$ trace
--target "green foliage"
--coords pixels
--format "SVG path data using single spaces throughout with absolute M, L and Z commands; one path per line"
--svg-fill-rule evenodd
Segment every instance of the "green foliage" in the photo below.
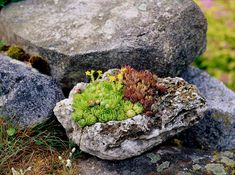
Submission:
M 0 7 L 2 7 L 6 4 L 8 0 L 0 0 Z
M 223 81 L 227 86 L 234 90 L 235 90 L 235 30 L 235 5 L 234 0 L 214 0 L 208 5 L 204 3 L 200 0 L 195 0 L 199 5 L 202 9 L 206 17 L 208 22 L 207 45 L 207 49 L 205 53 L 201 56 L 195 60 L 194 64 L 200 68 L 206 70 L 212 75 Z
M 7 43 L 3 40 L 0 40 L 0 52 L 2 49 L 6 44 Z
M 11 127 L 7 129 L 7 135 L 10 136 L 10 137 L 15 135 L 16 131 L 16 129 L 12 127 Z
M 11 3 L 20 1 L 22 0 L 0 0 L 0 8 L 5 6 L 7 3 Z
M 72 115 L 73 120 L 77 123 L 82 127 L 88 126 L 93 124 L 97 122 L 120 121 L 129 118 L 134 117 L 134 116 L 143 112 L 143 106 L 139 103 L 134 104 L 129 101 L 123 100 L 123 84 L 119 82 L 113 81 L 104 81 L 94 80 L 93 73 L 94 75 L 94 71 L 90 72 L 86 72 L 87 75 L 91 76 L 92 81 L 86 88 L 82 93 L 75 94 L 73 97 L 73 107 L 74 111 Z M 111 80 L 113 76 L 110 76 Z

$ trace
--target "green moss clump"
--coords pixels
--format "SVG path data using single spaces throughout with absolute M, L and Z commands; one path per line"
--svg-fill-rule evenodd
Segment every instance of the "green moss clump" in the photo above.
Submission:
M 7 54 L 8 56 L 14 59 L 16 59 L 20 61 L 28 61 L 30 57 L 29 55 L 25 53 L 25 51 L 21 48 L 16 46 L 12 46 L 8 49 Z
M 31 62 L 32 67 L 34 67 L 36 69 L 40 72 L 44 74 L 50 75 L 50 68 L 48 63 L 47 60 L 46 60 L 39 56 L 31 56 L 29 60 L 30 64 Z
M 140 103 L 136 103 L 134 104 L 129 101 L 123 99 L 123 84 L 119 82 L 105 80 L 101 81 L 94 80 L 94 77 L 91 76 L 92 81 L 86 88 L 83 92 L 78 94 L 74 94 L 73 98 L 73 102 L 72 106 L 74 111 L 72 115 L 72 119 L 82 127 L 88 126 L 93 124 L 97 122 L 101 122 L 104 123 L 110 121 L 119 121 L 127 119 L 133 117 L 138 114 L 143 113 L 144 109 Z M 92 74 L 93 75 L 94 71 Z

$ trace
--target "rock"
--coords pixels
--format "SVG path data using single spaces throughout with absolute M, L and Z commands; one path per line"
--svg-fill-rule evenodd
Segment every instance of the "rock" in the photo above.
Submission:
M 47 58 L 50 64 L 52 75 L 63 84 L 63 88 L 72 88 L 79 81 L 83 81 L 84 75 L 84 70 L 91 69 L 100 69 L 105 70 L 127 64 L 140 69 L 149 69 L 162 76 L 178 74 L 198 56 L 205 51 L 207 23 L 203 14 L 197 5 L 191 0 L 170 0 L 156 0 L 152 1 L 132 0 L 125 1 L 95 0 L 91 1 L 81 0 L 65 0 L 61 1 L 49 0 L 25 0 L 8 6 L 1 11 L 0 18 L 0 37 L 10 43 L 18 44 L 29 51 L 38 53 L 40 55 Z
M 202 167 L 198 164 L 196 164 L 192 166 L 194 172 L 195 171 L 199 171 Z
M 210 163 L 212 164 L 207 164 L 206 167 L 207 171 L 212 172 L 213 172 L 214 175 L 226 175 L 226 173 L 224 169 L 224 166 L 221 164 L 216 164 Z
M 223 156 L 221 160 L 221 162 L 229 166 L 230 166 L 234 167 L 235 165 L 235 161 L 227 157 Z
M 56 103 L 64 98 L 62 91 L 59 87 L 55 80 L 48 76 L 41 74 L 35 69 L 32 68 L 24 63 L 18 61 L 5 56 L 0 55 L 0 116 L 2 116 L 12 120 L 14 124 L 18 124 L 23 127 L 27 127 L 36 124 L 40 123 L 49 118 L 53 113 L 53 109 Z
M 192 147 L 199 146 L 204 148 L 221 149 L 235 149 L 235 93 L 229 89 L 220 81 L 212 77 L 207 73 L 198 69 L 199 68 L 189 67 L 181 76 L 190 83 L 195 84 L 206 99 L 208 107 L 204 114 L 205 117 L 197 124 L 188 130 L 182 133 L 180 137 L 188 146 Z
M 129 119 L 121 121 L 110 121 L 106 123 L 96 123 L 93 125 L 82 128 L 75 124 L 71 117 L 73 111 L 72 106 L 72 94 L 70 93 L 70 97 L 58 103 L 54 109 L 54 113 L 59 121 L 65 129 L 69 138 L 73 140 L 80 148 L 83 151 L 96 156 L 102 159 L 115 160 L 120 160 L 139 155 L 148 150 L 161 143 L 170 137 L 176 134 L 198 122 L 201 118 L 201 114 L 205 109 L 205 102 L 203 98 L 199 93 L 195 87 L 187 83 L 182 78 L 168 78 L 158 79 L 159 83 L 163 83 L 167 87 L 168 93 L 157 97 L 158 103 L 153 105 L 153 109 L 156 113 L 155 117 L 148 117 L 144 115 L 138 115 Z M 76 92 L 77 88 L 81 88 L 80 91 L 84 90 L 85 86 L 84 83 L 79 83 L 71 92 Z M 158 109 L 156 105 L 160 106 Z
M 170 162 L 168 161 L 166 161 L 161 164 L 157 166 L 157 172 L 162 172 L 162 171 L 170 166 Z
M 148 153 L 150 154 L 147 154 L 147 158 L 148 156 L 151 160 L 149 161 L 152 163 L 156 163 L 161 159 L 160 155 L 152 153 Z
M 101 160 L 94 157 L 91 157 L 84 155 L 78 163 L 79 171 L 78 175 L 139 175 L 195 175 L 208 174 L 205 166 L 210 167 L 210 164 L 217 164 L 222 165 L 221 162 L 216 162 L 210 158 L 212 158 L 212 152 L 204 151 L 196 149 L 188 148 L 179 148 L 168 146 L 162 146 L 152 149 L 151 152 L 142 154 L 142 155 L 128 159 L 120 161 L 111 161 Z M 157 172 L 157 165 L 164 163 L 165 162 L 169 162 L 169 167 L 161 171 L 161 173 Z M 156 162 L 152 162 L 152 157 L 156 156 L 161 158 Z M 226 174 L 232 174 L 232 170 L 226 171 Z M 198 163 L 196 164 L 193 163 L 197 160 Z

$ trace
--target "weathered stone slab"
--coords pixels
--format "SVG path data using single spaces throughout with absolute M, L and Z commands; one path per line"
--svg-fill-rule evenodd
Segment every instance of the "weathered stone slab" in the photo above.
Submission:
M 161 76 L 172 75 L 177 75 L 199 55 L 204 52 L 206 45 L 206 35 L 207 25 L 203 14 L 197 5 L 191 0 L 152 0 L 148 1 L 136 0 L 121 1 L 99 0 L 88 1 L 86 0 L 25 0 L 8 6 L 1 11 L 0 18 L 0 39 L 4 39 L 10 43 L 18 44 L 32 52 L 36 52 L 47 58 L 51 66 L 52 75 L 63 84 L 63 88 L 72 88 L 79 81 L 83 81 L 84 76 L 83 71 L 91 68 L 107 70 L 124 64 L 128 64 L 136 68 L 143 69 L 149 69 Z
M 41 74 L 35 69 L 32 68 L 24 63 L 18 61 L 5 56 L 0 55 L 0 116 L 5 117 L 11 119 L 14 124 L 18 124 L 25 127 L 40 123 L 44 121 L 53 115 L 53 109 L 56 103 L 57 102 L 64 98 L 62 91 L 58 85 L 55 80 L 48 76 Z
M 82 128 L 72 120 L 72 116 L 73 108 L 72 110 L 73 97 L 72 93 L 75 93 L 79 88 L 79 91 L 83 91 L 86 86 L 84 83 L 78 83 L 70 93 L 70 97 L 57 103 L 54 109 L 54 113 L 59 121 L 65 129 L 69 138 L 73 140 L 80 148 L 83 151 L 103 159 L 112 160 L 120 160 L 139 155 L 148 150 L 161 143 L 170 137 L 175 135 L 183 130 L 188 128 L 196 123 L 201 119 L 201 115 L 205 109 L 205 102 L 203 97 L 199 93 L 195 86 L 189 84 L 181 78 L 168 78 L 158 79 L 159 83 L 167 87 L 167 94 L 156 96 L 156 102 L 152 106 L 155 117 L 149 117 L 144 115 L 140 115 L 121 121 L 110 121 L 106 123 L 98 123 Z
M 235 93 L 229 89 L 220 81 L 212 77 L 207 73 L 197 68 L 189 67 L 188 70 L 183 73 L 182 77 L 190 83 L 195 84 L 206 99 L 208 107 L 204 114 L 205 117 L 197 124 L 182 134 L 182 139 L 190 146 L 201 146 L 205 148 L 230 149 L 235 149 Z
M 230 164 L 226 163 L 223 163 L 223 154 L 227 153 L 232 156 L 227 155 L 226 158 L 234 162 L 235 158 L 233 155 L 235 151 L 217 152 L 216 154 L 212 152 L 208 152 L 196 149 L 183 148 L 179 148 L 168 146 L 162 146 L 140 156 L 125 160 L 119 161 L 108 161 L 97 159 L 99 158 L 85 156 L 78 163 L 79 170 L 78 174 L 81 175 L 145 175 L 193 175 L 212 174 L 212 170 L 206 167 L 213 167 L 213 171 L 219 170 L 228 174 L 232 174 L 232 169 L 226 168 Z

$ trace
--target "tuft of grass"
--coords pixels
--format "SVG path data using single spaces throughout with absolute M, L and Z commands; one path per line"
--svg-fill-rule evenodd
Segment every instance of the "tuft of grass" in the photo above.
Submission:
M 25 174 L 63 174 L 67 175 L 68 172 L 64 166 L 59 159 L 59 156 L 65 157 L 69 157 L 71 149 L 76 145 L 70 141 L 69 141 L 62 126 L 55 119 L 51 119 L 51 120 L 36 126 L 32 128 L 22 129 L 13 125 L 2 118 L 0 118 L 0 175 L 4 175 L 11 174 L 11 169 L 19 170 L 21 169 L 25 170 L 30 167 L 32 169 Z M 75 160 L 80 156 L 80 152 L 77 147 L 75 152 L 71 158 L 72 162 L 72 169 L 69 171 L 69 175 L 75 174 L 79 173 L 76 165 L 75 167 Z

